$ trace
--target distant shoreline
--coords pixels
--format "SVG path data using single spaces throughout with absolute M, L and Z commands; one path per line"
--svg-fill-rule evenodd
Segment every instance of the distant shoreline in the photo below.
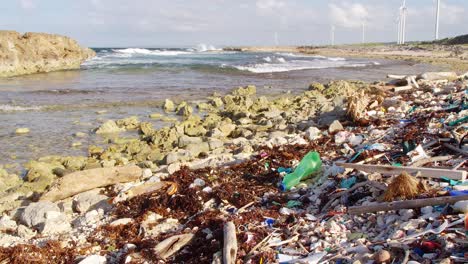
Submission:
M 350 58 L 356 57 L 363 58 L 385 59 L 400 60 L 408 60 L 423 63 L 439 65 L 447 65 L 453 70 L 463 72 L 468 71 L 468 45 L 450 45 L 428 44 L 411 44 L 400 46 L 392 44 L 371 44 L 342 45 L 332 46 L 250 46 L 228 47 L 224 48 L 225 51 L 254 52 L 293 52 L 313 55 L 332 56 L 336 56 Z

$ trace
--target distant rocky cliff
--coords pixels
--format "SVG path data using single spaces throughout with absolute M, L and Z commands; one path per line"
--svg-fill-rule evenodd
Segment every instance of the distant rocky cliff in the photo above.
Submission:
M 0 31 L 0 77 L 6 77 L 18 75 L 73 69 L 78 69 L 83 61 L 87 59 L 95 56 L 95 52 L 91 49 L 82 47 L 74 40 L 68 37 L 58 35 L 41 33 L 27 33 L 23 34 L 13 31 Z

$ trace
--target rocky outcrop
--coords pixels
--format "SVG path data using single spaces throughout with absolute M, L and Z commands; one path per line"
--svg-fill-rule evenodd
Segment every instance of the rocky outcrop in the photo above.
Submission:
M 88 48 L 83 48 L 74 40 L 68 37 L 58 35 L 41 33 L 27 33 L 23 34 L 13 31 L 0 31 L 0 77 L 6 77 L 27 74 L 56 71 L 59 70 L 79 69 L 81 63 L 87 59 L 95 56 L 95 52 Z

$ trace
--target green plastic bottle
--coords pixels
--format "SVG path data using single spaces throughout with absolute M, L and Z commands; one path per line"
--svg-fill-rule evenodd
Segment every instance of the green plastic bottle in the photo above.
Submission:
M 280 186 L 281 191 L 286 191 L 297 185 L 304 178 L 321 169 L 322 163 L 319 152 L 309 152 L 301 161 L 294 171 L 294 172 L 288 174 L 284 177 L 281 185 Z

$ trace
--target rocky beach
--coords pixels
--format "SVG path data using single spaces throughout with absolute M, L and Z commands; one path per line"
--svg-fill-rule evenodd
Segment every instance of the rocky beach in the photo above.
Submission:
M 465 46 L 376 46 L 236 48 L 219 49 L 202 45 L 195 48 L 83 48 L 70 38 L 48 34 L 1 31 L 0 36 L 0 77 L 0 118 L 3 125 L 0 130 L 0 263 L 399 263 L 467 263 L 468 199 L 467 163 L 468 77 Z
M 27 163 L 24 178 L 1 169 L 0 263 L 23 263 L 33 259 L 38 263 L 311 263 L 459 263 L 466 262 L 467 164 L 466 131 L 468 74 L 452 72 L 427 72 L 416 75 L 390 75 L 387 81 L 371 82 L 337 80 L 326 83 L 311 83 L 307 90 L 298 94 L 280 94 L 274 98 L 258 95 L 256 86 L 240 87 L 225 95 L 214 94 L 197 103 L 186 101 L 175 103 L 167 98 L 160 107 L 162 111 L 150 115 L 150 119 L 172 121 L 172 125 L 155 128 L 152 123 L 139 121 L 148 117 L 136 116 L 104 121 L 92 133 L 108 136 L 107 144 L 90 146 L 86 156 L 45 156 Z M 308 174 L 300 182 L 285 190 L 279 190 L 287 174 L 296 173 L 305 155 L 313 150 L 319 154 L 320 164 L 312 175 Z M 127 132 L 138 133 L 138 137 L 124 137 Z

